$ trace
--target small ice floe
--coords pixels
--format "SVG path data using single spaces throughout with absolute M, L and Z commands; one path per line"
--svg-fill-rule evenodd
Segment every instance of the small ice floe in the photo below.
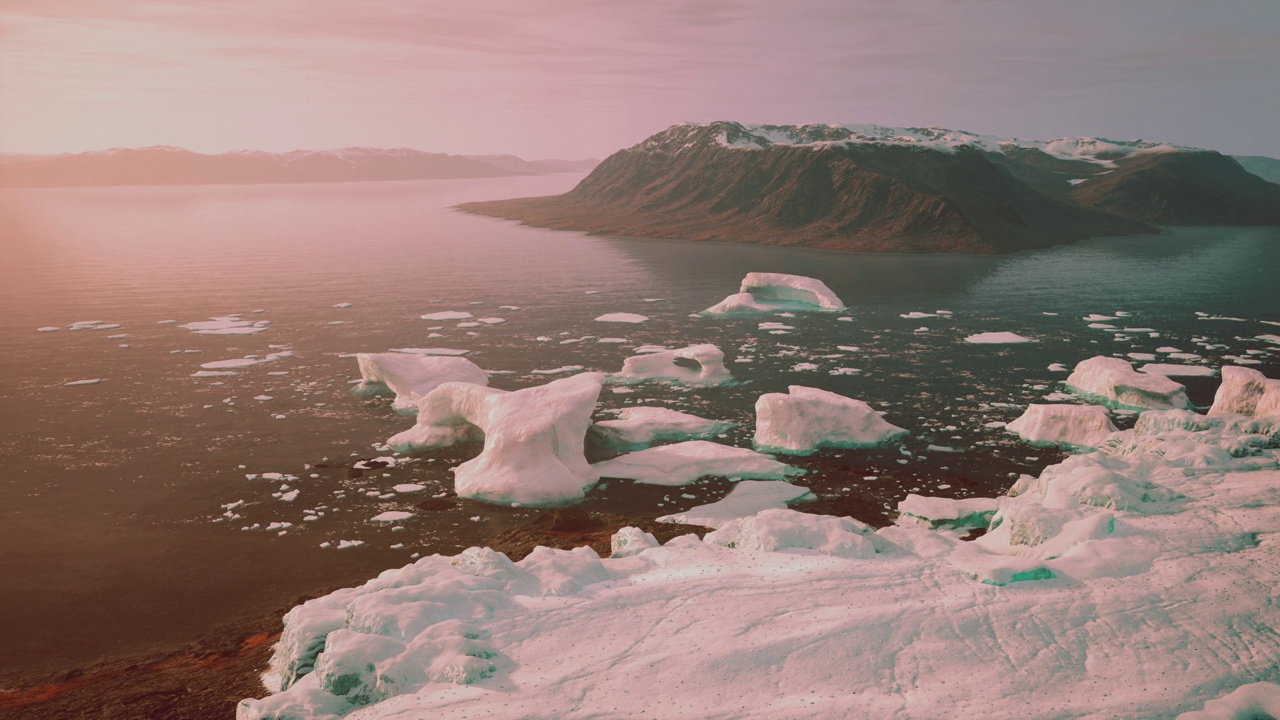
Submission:
M 239 376 L 238 372 L 231 370 L 201 370 L 193 373 L 189 376 L 199 378 L 222 377 Z
M 486 325 L 495 325 L 507 322 L 507 319 L 499 317 L 484 317 L 476 319 L 478 323 Z
M 364 541 L 358 540 L 339 540 L 337 547 L 339 550 L 359 547 L 365 545 Z M 323 546 L 327 544 L 322 544 Z
M 789 505 L 816 500 L 809 488 L 795 485 L 782 480 L 744 480 L 735 485 L 727 496 L 716 502 L 693 507 L 686 511 L 656 518 L 660 522 L 678 523 L 716 529 L 730 521 L 751 516 L 768 509 L 785 508 Z
M 464 349 L 440 348 L 423 348 L 408 347 L 404 348 L 391 348 L 389 352 L 396 353 L 419 355 L 458 356 L 463 356 L 469 354 L 470 350 Z
M 268 329 L 270 321 L 259 321 L 243 320 L 237 315 L 229 316 L 216 316 L 206 321 L 193 322 L 178 326 L 195 334 L 206 335 L 246 335 L 259 333 Z
M 63 328 L 56 326 L 45 326 L 43 327 L 37 328 L 37 332 L 56 332 L 61 330 Z
M 538 375 L 551 375 L 578 372 L 584 370 L 584 366 L 578 365 L 567 365 L 561 367 L 546 369 L 537 369 L 530 371 L 531 374 Z
M 335 308 L 350 308 L 354 306 L 354 304 L 349 302 L 343 302 L 332 305 Z
M 700 440 L 693 440 L 636 451 L 591 466 L 601 477 L 630 479 L 641 483 L 668 486 L 684 486 L 704 476 L 723 476 L 732 479 L 750 478 L 779 479 L 804 474 L 804 470 L 787 465 L 756 451 Z
M 415 513 L 403 511 L 386 511 L 370 519 L 370 522 L 385 523 L 400 522 L 414 517 Z
M 405 483 L 394 485 L 392 489 L 399 494 L 408 494 L 422 491 L 426 489 L 424 485 L 413 483 Z
M 599 441 L 614 448 L 631 450 L 647 447 L 658 441 L 675 440 L 706 439 L 721 434 L 734 427 L 735 423 L 709 419 L 661 407 L 645 406 L 623 408 L 617 419 L 597 422 L 591 427 L 591 434 Z
M 758 324 L 758 329 L 765 330 L 791 330 L 795 327 L 778 322 L 774 322 L 763 322 Z
M 987 332 L 971 335 L 965 338 L 965 342 L 973 344 L 1010 344 L 1033 343 L 1037 341 L 1011 332 Z
M 1157 374 L 1172 377 L 1182 376 L 1211 377 L 1217 374 L 1217 369 L 1205 366 L 1152 363 L 1142 365 L 1138 368 L 1138 372 Z
M 64 383 L 64 386 L 82 386 L 98 384 L 102 382 L 102 378 L 95 378 L 91 379 L 85 379 Z
M 460 320 L 466 320 L 473 317 L 472 313 L 464 311 L 444 311 L 440 312 L 421 315 L 419 319 L 437 321 Z
M 208 370 L 219 370 L 240 369 L 273 362 L 277 360 L 294 356 L 293 352 L 285 351 L 261 356 L 247 356 L 243 358 L 208 362 L 201 364 L 201 368 Z
M 601 315 L 595 318 L 595 322 L 636 324 L 645 322 L 649 319 L 647 316 L 631 313 L 618 312 Z
M 615 377 L 621 380 L 663 380 L 702 385 L 720 384 L 732 381 L 732 375 L 724 365 L 724 354 L 717 346 L 709 344 L 702 344 L 674 350 L 658 350 L 630 357 L 625 360 L 622 368 Z M 637 353 L 644 353 L 646 347 L 636 348 Z
M 918 311 L 913 311 L 899 316 L 906 319 L 919 319 L 935 317 L 939 317 L 938 313 L 929 313 Z

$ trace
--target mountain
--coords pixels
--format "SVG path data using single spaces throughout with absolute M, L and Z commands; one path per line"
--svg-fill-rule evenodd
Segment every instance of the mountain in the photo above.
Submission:
M 1263 156 L 1231 156 L 1246 170 L 1272 183 L 1280 183 L 1280 159 Z
M 1119 142 L 1096 138 L 1064 138 L 1046 141 L 994 137 L 937 128 L 891 128 L 872 125 L 748 126 L 731 122 L 676 125 L 606 159 L 570 192 L 560 196 L 464 204 L 463 210 L 522 221 L 537 226 L 619 235 L 715 240 L 837 249 L 909 252 L 1007 252 L 1094 237 L 1157 232 L 1151 224 L 1280 224 L 1269 219 L 1280 201 L 1280 186 L 1260 183 L 1230 158 L 1214 153 L 1143 141 Z
M 436 178 L 475 178 L 567 172 L 550 164 L 530 163 L 512 155 L 478 156 L 458 156 L 407 149 L 378 149 L 357 147 L 326 151 L 299 150 L 283 153 L 241 151 L 219 154 L 202 154 L 179 148 L 161 146 L 56 155 L 0 155 L 0 186 L 44 187 L 110 185 L 171 185 L 293 183 L 402 180 Z

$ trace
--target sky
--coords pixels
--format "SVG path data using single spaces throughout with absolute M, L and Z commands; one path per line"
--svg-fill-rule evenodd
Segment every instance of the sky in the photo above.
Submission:
M 988 134 L 1044 139 L 1072 135 L 1154 140 L 1241 154 L 1280 155 L 1280 0 L 569 0 L 0 0 L 0 151 L 46 153 L 171 144 L 199 151 L 320 149 L 350 146 L 403 147 L 450 153 L 513 153 L 529 159 L 603 157 L 678 122 L 843 123 L 946 127 Z

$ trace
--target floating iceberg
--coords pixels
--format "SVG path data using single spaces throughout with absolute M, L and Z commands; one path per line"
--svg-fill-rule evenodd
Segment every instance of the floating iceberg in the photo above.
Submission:
M 846 306 L 822 281 L 812 278 L 788 274 L 751 272 L 747 274 L 742 282 L 738 293 L 705 310 L 700 314 L 717 316 L 766 314 L 780 310 L 838 312 Z
M 1272 415 L 1280 415 L 1280 379 L 1268 379 L 1260 372 L 1252 369 L 1236 366 L 1223 366 L 1222 371 L 1222 383 L 1216 393 L 1213 404 L 1208 414 L 1212 416 L 1234 414 L 1256 417 Z
M 907 430 L 890 424 L 865 402 L 815 388 L 794 385 L 789 387 L 789 394 L 775 393 L 764 394 L 756 402 L 756 429 L 754 441 L 758 450 L 794 454 L 810 454 L 822 447 L 870 447 L 886 443 L 907 434 Z
M 1091 405 L 1087 406 L 1063 404 L 1030 404 L 1022 416 L 1007 425 L 1005 429 L 1032 443 L 1056 444 L 1089 449 L 1098 447 L 1109 434 L 1118 430 L 1111 422 L 1108 411 L 1103 406 Z
M 1079 362 L 1064 384 L 1070 389 L 1076 392 L 1101 398 L 1105 403 L 1121 407 L 1145 409 L 1191 408 L 1191 403 L 1186 394 L 1185 387 L 1163 375 L 1148 374 L 1135 371 L 1129 362 L 1120 358 L 1098 356 Z
M 462 357 L 417 355 L 398 353 L 358 353 L 356 357 L 361 374 L 362 383 L 360 388 L 367 389 L 372 386 L 383 385 L 395 393 L 394 408 L 402 412 L 416 412 L 419 400 L 440 385 L 447 382 L 467 383 L 484 386 L 488 384 L 488 374 L 474 363 Z
M 454 468 L 456 495 L 502 504 L 517 503 L 530 506 L 556 506 L 580 501 L 598 477 L 584 457 L 584 440 L 604 379 L 603 373 L 584 373 L 538 386 L 509 392 L 469 383 L 445 382 L 419 400 L 416 426 L 389 439 L 387 444 L 400 452 L 443 447 L 483 438 L 484 448 L 480 455 Z
M 735 423 L 713 420 L 661 407 L 640 406 L 626 408 L 619 413 L 618 419 L 595 422 L 590 432 L 601 442 L 611 447 L 627 450 L 645 448 L 658 441 L 671 440 L 705 439 L 723 433 L 733 427 Z
M 816 499 L 808 488 L 777 480 L 745 480 L 736 484 L 728 495 L 716 502 L 693 507 L 686 511 L 660 517 L 658 521 L 706 527 L 716 529 L 731 521 L 751 516 L 768 509 L 784 509 L 791 503 L 812 501 Z
M 630 357 L 625 360 L 622 368 L 615 378 L 625 381 L 634 380 L 665 380 L 693 384 L 718 384 L 732 381 L 732 375 L 724 364 L 724 353 L 715 345 L 703 344 L 678 349 L 653 352 Z
M 592 467 L 600 477 L 631 479 L 641 483 L 670 486 L 686 485 L 703 476 L 723 476 L 733 478 L 783 479 L 790 476 L 803 474 L 804 470 L 787 465 L 755 451 L 701 440 L 695 440 L 641 450 L 598 463 Z

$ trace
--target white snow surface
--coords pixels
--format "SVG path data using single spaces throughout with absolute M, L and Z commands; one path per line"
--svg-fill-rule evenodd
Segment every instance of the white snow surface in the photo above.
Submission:
M 286 616 L 267 679 L 276 694 L 240 703 L 236 717 L 382 720 L 453 716 L 591 718 L 619 716 L 640 707 L 667 718 L 887 717 L 1001 720 L 1028 717 L 1168 717 L 1203 709 L 1202 719 L 1276 714 L 1280 567 L 1274 560 L 1280 547 L 1280 422 L 1170 410 L 1144 412 L 1135 428 L 1114 434 L 1099 452 L 1073 456 L 1034 477 L 1024 475 L 998 504 L 990 532 L 965 543 L 949 530 L 896 526 L 874 531 L 857 521 L 774 509 L 725 524 L 702 542 L 689 535 L 624 557 L 600 559 L 588 548 L 567 551 L 539 548 L 517 564 L 489 549 L 473 548 L 453 557 L 435 555 L 293 608 Z
M 646 406 L 635 406 L 623 409 L 615 420 L 598 421 L 592 426 L 591 433 L 601 442 L 612 447 L 622 449 L 638 449 L 647 447 L 658 441 L 671 440 L 706 439 L 725 432 L 735 426 L 735 423 L 708 419 L 662 407 Z
M 704 476 L 725 476 L 732 480 L 745 478 L 778 479 L 803 474 L 804 470 L 792 467 L 756 451 L 700 440 L 693 440 L 631 452 L 596 464 L 592 468 L 601 477 L 632 479 L 640 483 L 669 486 L 684 486 Z
M 1032 343 L 1037 341 L 1011 332 L 986 332 L 972 335 L 966 337 L 965 342 L 973 344 L 1013 344 Z
M 437 387 L 446 382 L 470 383 L 483 386 L 488 384 L 488 375 L 484 370 L 466 358 L 453 356 L 432 356 L 394 353 L 358 353 L 356 357 L 361 374 L 362 388 L 383 385 L 395 393 L 394 408 L 402 412 L 416 412 L 419 400 Z
M 908 431 L 885 421 L 880 414 L 865 402 L 816 388 L 792 385 L 787 393 L 768 393 L 760 396 L 755 405 L 756 416 L 755 447 L 764 451 L 803 455 L 810 454 L 823 447 L 870 447 L 883 444 L 905 435 Z
M 1097 447 L 1112 433 L 1118 430 L 1112 423 L 1107 409 L 1098 405 L 1045 404 L 1030 404 L 1022 416 L 1006 425 L 1006 429 L 1030 443 L 1065 445 L 1077 448 L 1093 449 Z
M 1071 390 L 1101 399 L 1106 403 L 1125 408 L 1148 409 L 1192 408 L 1183 386 L 1163 375 L 1136 372 L 1128 361 L 1115 357 L 1097 356 L 1080 362 L 1064 383 Z
M 625 359 L 620 371 L 614 377 L 620 381 L 657 380 L 675 381 L 688 384 L 711 385 L 729 382 L 734 378 L 724 364 L 724 352 L 714 345 L 703 344 L 672 350 L 666 350 L 636 355 Z
M 716 316 L 765 314 L 780 310 L 836 312 L 844 309 L 845 305 L 822 281 L 808 277 L 778 273 L 751 272 L 744 277 L 738 293 L 705 310 L 700 314 Z
M 1208 414 L 1212 416 L 1237 414 L 1252 417 L 1258 417 L 1270 415 L 1280 415 L 1280 379 L 1269 379 L 1257 370 L 1236 366 L 1223 366 L 1222 371 L 1222 383 L 1216 393 L 1213 404 Z
M 579 502 L 599 478 L 584 456 L 584 441 L 604 379 L 603 373 L 583 373 L 542 385 L 508 392 L 472 383 L 445 382 L 418 400 L 417 425 L 388 439 L 387 444 L 400 452 L 443 447 L 483 438 L 484 448 L 480 455 L 454 468 L 456 495 L 501 504 L 517 503 L 529 506 L 554 506 Z
M 751 516 L 768 509 L 785 509 L 789 504 L 817 500 L 808 488 L 777 480 L 745 480 L 736 484 L 727 496 L 712 503 L 696 506 L 686 511 L 659 517 L 657 521 L 706 527 L 714 529 L 719 528 L 731 521 Z

